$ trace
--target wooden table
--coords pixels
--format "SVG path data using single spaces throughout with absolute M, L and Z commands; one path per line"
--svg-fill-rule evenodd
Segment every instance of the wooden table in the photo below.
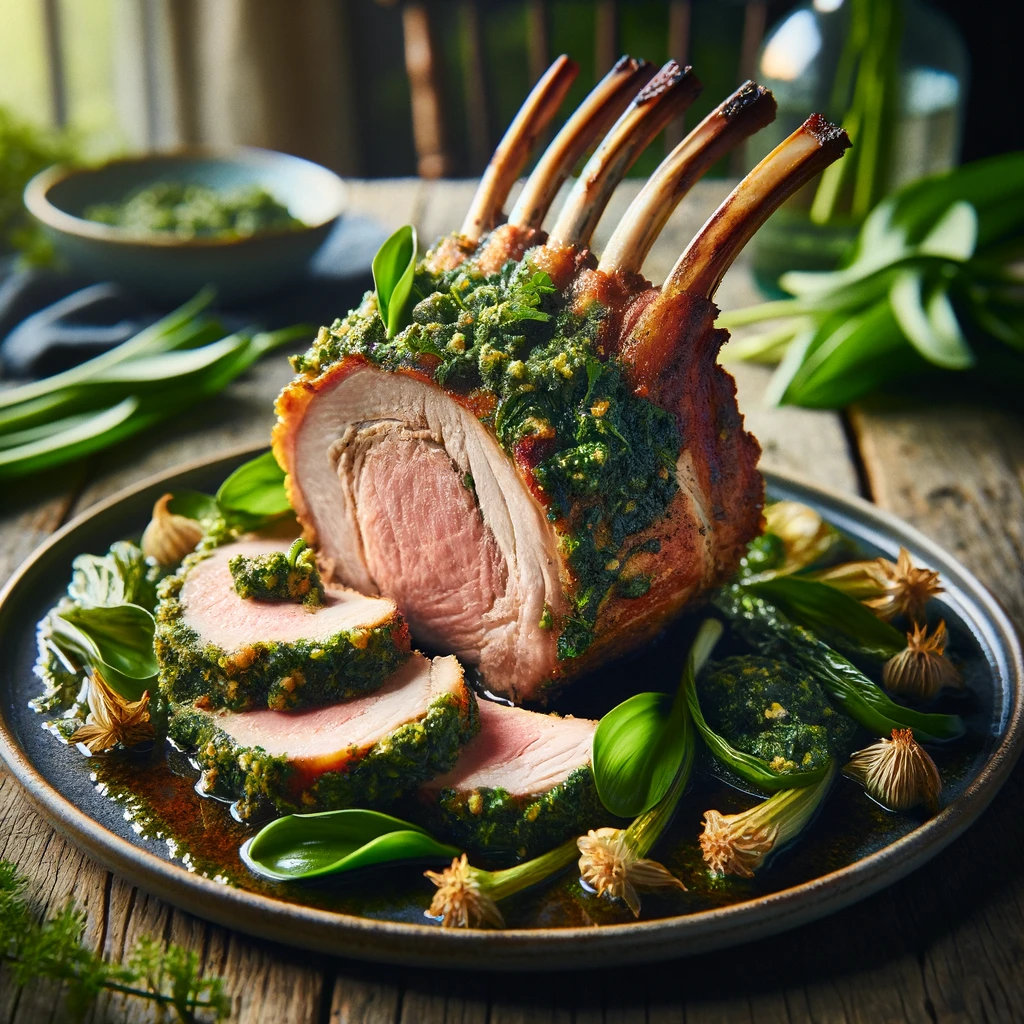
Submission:
M 896 886 L 828 919 L 746 947 L 648 967 L 533 976 L 451 973 L 340 961 L 253 940 L 186 915 L 113 876 L 62 839 L 32 810 L 15 782 L 0 769 L 0 858 L 14 859 L 31 878 L 34 896 L 51 911 L 73 896 L 89 913 L 88 941 L 116 960 L 144 933 L 198 949 L 205 971 L 223 975 L 239 1022 L 362 1024 L 564 1022 L 568 1024 L 658 1024 L 723 1021 L 920 1022 L 1024 1020 L 1024 771 L 1018 770 L 979 822 L 946 852 Z M 757 367 L 737 368 L 744 413 L 764 447 L 764 463 L 867 498 L 905 518 L 959 557 L 1004 602 L 1018 623 L 1024 622 L 1024 422 L 990 405 L 901 408 L 867 404 L 846 415 L 760 408 L 759 399 L 767 374 Z M 230 389 L 225 397 L 83 465 L 42 480 L 6 486 L 0 498 L 0 578 L 5 578 L 47 534 L 98 500 L 144 476 L 236 444 L 268 438 L 272 399 L 290 374 L 282 358 L 271 358 Z M 353 205 L 391 227 L 412 221 L 423 239 L 432 239 L 460 223 L 472 183 L 353 182 Z M 727 190 L 723 182 L 701 185 L 674 216 L 647 266 L 648 276 L 660 280 L 694 230 Z M 18 992 L 0 971 L 0 1021 L 21 1024 L 65 1020 L 57 992 L 43 984 Z M 726 279 L 718 298 L 724 309 L 755 300 L 748 270 L 739 264 Z M 91 1021 L 148 1019 L 140 1008 L 101 998 Z M 622 187 L 604 221 L 604 235 L 636 189 Z

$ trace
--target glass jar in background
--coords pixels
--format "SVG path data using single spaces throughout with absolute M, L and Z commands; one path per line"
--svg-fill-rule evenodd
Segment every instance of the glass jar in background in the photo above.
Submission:
M 849 128 L 854 147 L 838 163 L 851 162 L 840 174 L 838 164 L 792 197 L 755 236 L 753 251 L 754 274 L 763 290 L 778 296 L 777 279 L 784 271 L 833 269 L 847 250 L 866 211 L 885 194 L 909 182 L 954 167 L 959 155 L 968 68 L 967 50 L 952 23 L 920 0 L 814 0 L 798 5 L 767 34 L 758 59 L 757 81 L 771 89 L 778 103 L 778 119 L 747 142 L 747 164 L 751 167 L 815 111 Z M 878 131 L 874 146 L 867 134 Z

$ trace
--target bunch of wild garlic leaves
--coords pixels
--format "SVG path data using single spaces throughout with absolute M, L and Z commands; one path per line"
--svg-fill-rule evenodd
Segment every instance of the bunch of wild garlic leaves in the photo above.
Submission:
M 232 1009 L 221 980 L 200 976 L 198 954 L 173 945 L 164 950 L 154 941 L 144 937 L 122 965 L 109 963 L 83 944 L 86 916 L 72 901 L 51 917 L 41 921 L 26 896 L 26 881 L 10 861 L 0 861 L 0 966 L 7 965 L 16 986 L 43 979 L 60 984 L 64 989 L 68 1019 L 80 1020 L 101 991 L 114 992 L 155 1004 L 164 1015 L 170 1009 L 181 1024 L 194 1024 L 201 1020 L 225 1020 Z
M 220 392 L 266 353 L 311 332 L 304 324 L 268 333 L 246 329 L 228 335 L 220 322 L 205 312 L 214 296 L 208 288 L 173 312 L 115 348 L 62 373 L 0 392 L 0 480 L 22 477 L 75 460 L 112 445 Z
M 968 164 L 950 173 L 917 181 L 880 202 L 864 220 L 847 266 L 833 272 L 789 272 L 779 282 L 793 297 L 723 314 L 717 324 L 727 328 L 779 320 L 778 329 L 737 342 L 726 357 L 779 364 L 767 394 L 772 403 L 837 409 L 885 385 L 919 376 L 968 371 L 985 385 L 1017 389 L 1024 381 L 1024 151 Z

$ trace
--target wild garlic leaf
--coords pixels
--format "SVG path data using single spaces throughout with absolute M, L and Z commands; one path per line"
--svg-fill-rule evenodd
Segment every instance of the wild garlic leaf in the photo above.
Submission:
M 703 625 L 685 668 L 679 695 L 700 735 L 713 757 L 747 782 L 767 791 L 796 788 L 818 782 L 828 770 L 827 766 L 811 771 L 782 774 L 772 771 L 763 760 L 733 747 L 726 739 L 712 729 L 705 719 L 700 705 L 696 681 L 723 630 L 721 623 L 714 619 L 707 619 Z
M 963 262 L 969 259 L 974 254 L 978 236 L 978 216 L 974 207 L 968 202 L 960 200 L 951 204 L 918 245 L 917 250 L 921 254 L 941 257 Z
M 773 771 L 764 760 L 732 746 L 727 739 L 710 727 L 701 709 L 695 679 L 687 681 L 686 696 L 690 713 L 697 730 L 712 756 L 735 775 L 759 789 L 769 792 L 799 788 L 817 783 L 827 775 L 830 769 L 828 765 L 811 770 L 783 774 Z
M 763 652 L 778 652 L 807 672 L 821 685 L 842 711 L 876 736 L 889 736 L 894 728 L 910 728 L 919 741 L 926 742 L 951 740 L 963 735 L 965 730 L 963 720 L 957 715 L 921 712 L 896 703 L 874 682 L 849 661 L 809 630 L 793 623 L 776 607 L 749 587 L 740 584 L 723 587 L 715 601 L 716 606 L 725 614 L 744 641 Z
M 681 707 L 678 713 L 670 695 L 645 691 L 633 696 L 610 711 L 600 720 L 593 742 L 593 769 L 598 792 L 603 804 L 611 813 L 624 818 L 636 816 L 653 806 L 666 792 L 683 759 L 684 752 L 680 737 L 682 730 Z
M 278 881 L 308 879 L 349 872 L 362 868 L 391 863 L 451 860 L 462 852 L 458 849 L 440 842 L 418 826 L 379 812 L 359 809 L 347 809 L 320 813 L 288 815 L 271 822 L 241 848 L 241 856 L 246 865 L 257 874 Z
M 896 276 L 890 290 L 889 299 L 893 314 L 904 335 L 924 358 L 946 369 L 960 370 L 974 366 L 975 357 L 962 332 L 946 288 L 940 285 L 934 288 L 926 299 L 925 295 L 926 285 L 924 275 L 918 270 L 907 270 Z
M 635 695 L 611 710 L 600 720 L 593 742 L 593 769 L 597 790 L 603 804 L 611 813 L 621 817 L 635 817 L 657 804 L 669 789 L 687 754 L 684 736 L 687 708 L 684 680 L 674 698 L 664 693 L 646 692 Z M 721 633 L 721 624 L 709 619 L 702 627 L 691 649 L 687 672 L 699 671 Z
M 173 496 L 168 505 L 168 509 L 171 513 L 199 521 L 216 519 L 220 512 L 216 498 L 198 491 L 188 490 L 180 490 L 174 492 Z
M 810 339 L 806 340 L 790 359 L 789 353 L 777 371 L 778 381 L 773 378 L 768 392 L 778 404 L 796 404 L 812 408 L 840 408 L 896 376 L 927 365 L 914 348 L 907 344 L 896 322 L 887 298 L 857 315 L 837 314 L 824 320 Z
M 380 314 L 387 330 L 387 339 L 393 338 L 408 323 L 408 312 L 414 279 L 417 247 L 417 235 L 413 225 L 405 225 L 392 234 L 382 245 L 373 259 L 372 268 Z
M 269 451 L 237 468 L 222 484 L 216 495 L 216 502 L 227 519 L 233 516 L 264 518 L 272 518 L 283 515 L 291 510 L 285 487 L 285 474 L 276 461 L 273 452 Z
M 93 668 L 99 668 L 110 685 L 129 700 L 138 700 L 159 671 L 153 645 L 155 622 L 152 615 L 144 609 L 132 604 L 85 608 L 76 605 L 60 610 L 59 617 L 69 623 L 87 643 L 87 657 Z
M 903 650 L 906 645 L 904 634 L 880 618 L 854 597 L 824 583 L 795 576 L 788 576 L 747 584 L 748 588 L 781 611 L 791 622 L 810 630 L 826 643 L 877 659 L 886 660 Z

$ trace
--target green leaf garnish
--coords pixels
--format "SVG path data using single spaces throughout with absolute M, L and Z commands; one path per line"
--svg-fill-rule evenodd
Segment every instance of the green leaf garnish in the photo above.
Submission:
M 380 314 L 387 331 L 387 338 L 392 339 L 408 322 L 408 315 L 415 272 L 417 237 L 415 228 L 411 225 L 405 225 L 392 234 L 381 246 L 373 260 L 372 269 Z
M 684 692 L 690 714 L 699 734 L 714 758 L 742 779 L 759 789 L 770 792 L 795 789 L 817 783 L 829 773 L 831 767 L 827 765 L 812 770 L 784 773 L 774 772 L 764 760 L 735 747 L 709 725 L 702 711 L 696 685 L 696 673 L 687 673 L 684 679 Z
M 344 873 L 372 866 L 395 863 L 442 861 L 458 856 L 462 851 L 438 841 L 418 826 L 379 812 L 359 809 L 347 809 L 320 813 L 291 815 L 274 820 L 242 847 L 241 856 L 248 867 L 259 875 L 278 881 L 308 879 Z
M 59 617 L 72 625 L 87 642 L 91 663 L 100 669 L 108 683 L 126 699 L 138 700 L 159 669 L 153 646 L 155 621 L 151 613 L 133 604 L 121 604 L 108 607 L 83 607 L 74 605 L 60 612 Z
M 278 464 L 272 452 L 268 451 L 239 467 L 224 481 L 216 495 L 216 502 L 225 518 L 238 517 L 244 518 L 271 519 L 292 511 L 285 488 L 285 474 Z
M 191 490 L 175 491 L 167 509 L 172 513 L 199 521 L 210 521 L 216 519 L 220 513 L 220 509 L 214 496 Z
M 666 694 L 650 692 L 637 694 L 611 710 L 600 721 L 593 740 L 593 770 L 598 793 L 604 805 L 611 813 L 621 817 L 634 817 L 653 807 L 667 792 L 687 753 L 683 738 L 686 709 L 685 680 L 703 665 L 721 634 L 721 623 L 709 619 L 701 628 L 692 648 L 683 682 L 673 698 Z
M 896 703 L 876 684 L 845 658 L 809 630 L 790 622 L 784 614 L 749 587 L 734 585 L 723 588 L 715 602 L 744 639 L 763 652 L 779 651 L 814 678 L 846 714 L 876 736 L 887 738 L 895 728 L 910 728 L 919 742 L 948 741 L 962 736 L 966 730 L 963 720 L 956 715 L 919 712 Z
M 806 628 L 831 645 L 886 661 L 906 647 L 905 636 L 853 597 L 827 584 L 799 577 L 787 576 L 744 585 L 772 604 L 792 622 Z

